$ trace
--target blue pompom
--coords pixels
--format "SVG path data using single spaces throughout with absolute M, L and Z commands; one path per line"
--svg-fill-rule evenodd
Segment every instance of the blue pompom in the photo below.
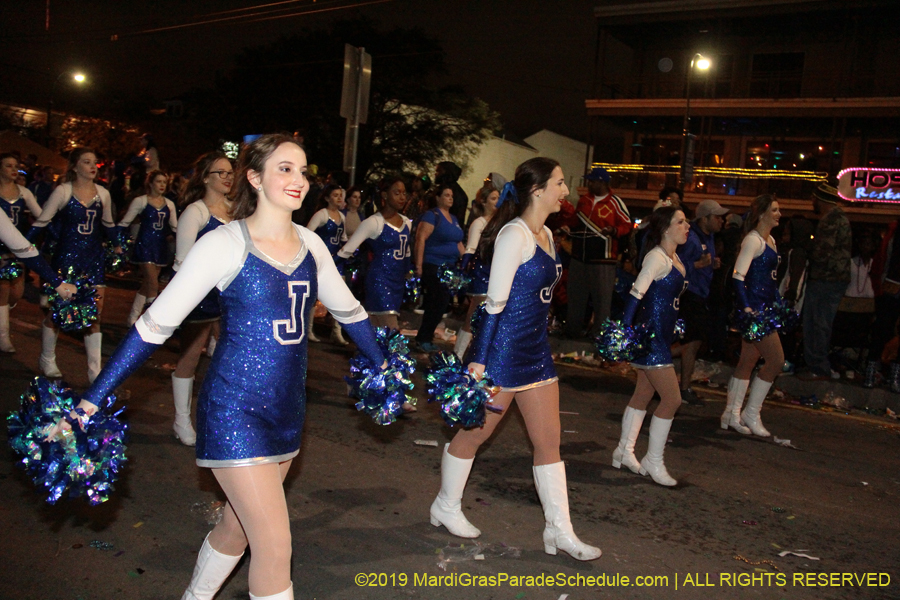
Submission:
M 134 244 L 134 240 L 124 231 L 120 231 L 116 236 L 115 241 L 105 241 L 105 273 L 117 273 L 123 270 L 127 267 L 127 262 L 132 252 Z M 122 249 L 122 253 L 117 253 L 114 249 L 118 246 Z
M 113 490 L 113 485 L 126 461 L 124 441 L 127 433 L 127 425 L 118 420 L 124 408 L 113 412 L 114 396 L 108 396 L 94 415 L 88 416 L 82 411 L 75 409 L 80 400 L 64 383 L 51 382 L 39 376 L 33 380 L 28 389 L 21 397 L 19 410 L 12 412 L 7 418 L 9 444 L 16 453 L 22 456 L 20 463 L 36 484 L 47 492 L 47 502 L 54 504 L 66 494 L 70 497 L 85 496 L 93 506 L 106 501 Z M 72 430 L 59 433 L 52 441 L 45 441 L 46 432 L 62 419 L 67 419 L 72 425 Z M 78 416 L 77 420 L 71 419 L 70 413 L 74 410 Z
M 421 300 L 422 290 L 420 276 L 419 278 L 412 269 L 407 276 L 405 285 L 404 304 L 415 305 Z
M 13 280 L 21 277 L 24 273 L 24 266 L 18 261 L 14 260 L 10 260 L 0 268 L 0 280 Z
M 485 424 L 486 409 L 501 413 L 503 408 L 492 404 L 492 398 L 498 390 L 486 374 L 479 382 L 469 373 L 455 354 L 441 351 L 431 355 L 432 367 L 425 372 L 429 402 L 438 402 L 445 422 L 451 426 L 458 424 L 465 428 L 481 427 Z
M 439 279 L 449 291 L 451 295 L 455 296 L 465 292 L 471 283 L 471 277 L 464 271 L 455 265 L 449 264 L 444 264 L 439 267 L 438 272 Z
M 86 275 L 70 267 L 61 273 L 65 282 L 76 285 L 77 290 L 74 296 L 68 300 L 63 299 L 49 283 L 44 283 L 44 294 L 47 295 L 50 306 L 50 315 L 54 323 L 64 331 L 70 332 L 85 329 L 98 319 L 96 298 L 97 292 Z
M 595 339 L 595 344 L 600 355 L 603 359 L 614 362 L 632 361 L 650 352 L 650 343 L 655 334 L 649 328 L 647 324 L 642 324 L 635 326 L 623 326 L 621 322 L 606 319 L 601 327 L 600 333 Z
M 402 412 L 404 403 L 416 404 L 415 398 L 408 393 L 415 387 L 410 378 L 416 367 L 416 361 L 409 356 L 406 338 L 396 330 L 383 327 L 375 330 L 377 343 L 389 363 L 383 371 L 380 364 L 375 366 L 362 352 L 357 352 L 350 362 L 350 376 L 344 378 L 350 387 L 349 395 L 358 400 L 356 408 L 372 417 L 380 425 L 392 424 Z
M 789 331 L 795 328 L 799 322 L 799 315 L 785 302 L 779 298 L 772 305 L 766 306 L 761 310 L 749 313 L 744 311 L 737 312 L 737 326 L 744 340 L 751 342 L 759 341 L 778 330 Z

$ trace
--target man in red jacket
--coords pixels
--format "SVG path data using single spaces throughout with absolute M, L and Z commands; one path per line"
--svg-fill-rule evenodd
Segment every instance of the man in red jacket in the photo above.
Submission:
M 568 275 L 568 305 L 565 335 L 575 338 L 582 336 L 588 297 L 592 301 L 594 320 L 593 332 L 597 331 L 604 320 L 610 316 L 610 308 L 616 273 L 618 238 L 626 235 L 632 230 L 632 222 L 627 208 L 622 200 L 611 192 L 609 186 L 610 174 L 601 167 L 595 167 L 585 176 L 589 193 L 580 198 L 574 216 L 567 222 L 572 240 L 572 253 Z

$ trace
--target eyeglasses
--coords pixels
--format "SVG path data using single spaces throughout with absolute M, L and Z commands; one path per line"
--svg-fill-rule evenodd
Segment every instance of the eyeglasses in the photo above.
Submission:
M 225 179 L 234 178 L 234 171 L 218 170 L 220 171 L 210 171 L 210 174 L 217 174 L 220 178 Z

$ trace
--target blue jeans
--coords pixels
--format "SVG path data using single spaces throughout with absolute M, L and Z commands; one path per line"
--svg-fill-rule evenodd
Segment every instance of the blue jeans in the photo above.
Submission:
M 829 375 L 831 371 L 831 365 L 828 358 L 829 354 L 833 323 L 840 302 L 847 288 L 848 283 L 810 280 L 807 284 L 803 309 L 803 325 L 804 357 L 807 367 L 814 373 L 818 375 Z

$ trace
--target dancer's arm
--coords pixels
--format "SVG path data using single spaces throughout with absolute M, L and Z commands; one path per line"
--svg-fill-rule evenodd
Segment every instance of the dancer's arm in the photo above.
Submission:
M 169 227 L 173 233 L 177 234 L 178 220 L 177 212 L 176 207 L 173 201 L 166 198 L 166 204 L 169 209 Z
M 33 241 L 36 237 L 51 221 L 58 211 L 62 209 L 69 200 L 72 194 L 72 186 L 68 183 L 63 183 L 53 190 L 47 201 L 41 210 L 40 217 L 35 220 L 31 228 L 26 236 L 27 240 Z
M 29 189 L 22 186 L 18 186 L 20 196 L 24 201 L 28 210 L 34 219 L 36 219 L 40 217 L 42 209 L 34 195 Z
M 201 200 L 189 205 L 182 214 L 176 234 L 176 254 L 173 266 L 173 270 L 177 271 L 187 256 L 189 251 L 196 242 L 199 232 L 206 224 L 211 217 L 208 210 Z
M 37 273 L 45 281 L 51 284 L 63 298 L 68 299 L 77 291 L 75 286 L 64 282 L 59 276 L 46 262 L 31 242 L 27 240 L 13 224 L 5 212 L 0 210 L 0 241 L 9 248 L 11 252 L 29 268 Z
M 147 205 L 147 195 L 143 195 L 133 199 L 129 205 L 125 215 L 117 225 L 121 228 L 126 228 L 130 226 Z
M 736 262 L 733 274 L 733 281 L 737 299 L 740 308 L 747 312 L 752 312 L 746 291 L 746 287 L 744 281 L 746 275 L 754 258 L 759 256 L 765 251 L 765 242 L 762 237 L 751 233 L 745 236 L 738 256 Z
M 631 325 L 641 300 L 653 282 L 667 276 L 673 266 L 671 262 L 662 251 L 657 251 L 655 247 L 644 258 L 641 270 L 628 296 L 622 323 L 627 326 Z
M 337 255 L 341 258 L 345 259 L 350 258 L 361 245 L 368 239 L 375 239 L 380 235 L 384 223 L 383 218 L 376 214 L 364 220 L 359 226 L 350 238 L 348 242 L 338 251 Z

